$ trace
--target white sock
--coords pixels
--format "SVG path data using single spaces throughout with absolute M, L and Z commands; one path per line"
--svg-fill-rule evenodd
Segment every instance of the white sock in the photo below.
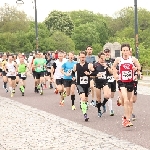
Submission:
M 110 112 L 112 109 L 112 99 L 110 97 L 108 100 L 108 105 Z
M 12 87 L 9 87 L 10 92 L 12 92 Z

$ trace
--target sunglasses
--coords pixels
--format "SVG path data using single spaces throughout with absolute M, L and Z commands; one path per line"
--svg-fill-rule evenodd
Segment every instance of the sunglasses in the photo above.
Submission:
M 110 53 L 110 51 L 104 51 L 104 53 Z

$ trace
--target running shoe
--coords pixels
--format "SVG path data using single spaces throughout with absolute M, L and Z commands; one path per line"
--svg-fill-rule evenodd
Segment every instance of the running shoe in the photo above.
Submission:
M 91 104 L 94 108 L 95 106 L 96 105 L 94 100 L 92 100 L 90 104 L 90 106 Z
M 120 97 L 118 95 L 117 101 L 117 105 L 120 106 L 121 105 L 120 101 Z
M 58 94 L 58 92 L 57 88 L 55 88 L 54 93 L 57 94 Z
M 52 89 L 53 89 L 53 86 L 50 82 L 49 88 Z
M 101 111 L 98 111 L 98 117 L 101 117 L 102 115 Z
M 130 125 L 129 120 L 125 119 L 127 118 L 123 116 L 122 119 L 122 125 L 125 127 L 130 127 Z
M 6 87 L 5 89 L 6 93 L 8 93 L 8 89 Z
M 64 106 L 64 100 L 61 100 L 59 104 L 60 106 Z
M 86 113 L 85 112 L 84 117 L 85 121 L 87 122 L 89 119 Z
M 136 119 L 136 118 L 135 114 L 132 114 L 132 121 L 135 121 Z
M 11 97 L 15 96 L 14 95 L 13 91 L 12 93 L 11 91 Z
M 112 109 L 110 112 L 110 116 L 114 116 L 114 111 Z
M 133 126 L 132 122 L 130 121 L 129 120 L 129 125 L 132 126 Z
M 15 93 L 15 89 L 14 90 L 13 88 L 12 93 Z
M 24 96 L 24 92 L 22 92 L 22 96 Z
M 72 109 L 72 110 L 76 110 L 76 108 L 73 104 Z
M 43 95 L 43 90 L 40 90 L 40 95 Z

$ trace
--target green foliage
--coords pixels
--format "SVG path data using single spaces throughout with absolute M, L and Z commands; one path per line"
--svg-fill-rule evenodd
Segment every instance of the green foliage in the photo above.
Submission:
M 48 16 L 45 21 L 45 23 L 47 27 L 50 32 L 50 34 L 51 34 L 56 31 L 64 32 L 66 35 L 71 36 L 72 32 L 74 29 L 74 25 L 69 15 L 66 13 L 59 11 L 52 11 Z
M 52 39 L 51 44 L 53 47 L 53 49 L 58 50 L 63 50 L 67 52 L 74 51 L 75 51 L 75 45 L 71 38 L 66 35 L 62 32 L 56 31 L 56 33 L 55 31 L 51 37 L 51 41 Z
M 38 43 L 40 51 L 53 51 L 57 49 L 59 50 L 63 50 L 67 52 L 71 51 L 75 51 L 75 55 L 79 53 L 79 51 L 84 50 L 89 45 L 93 46 L 94 51 L 92 52 L 96 55 L 103 50 L 104 43 L 110 42 L 129 43 L 133 49 L 133 54 L 136 54 L 134 49 L 135 45 L 134 34 L 134 7 L 128 7 L 124 8 L 117 12 L 113 18 L 109 16 L 104 16 L 98 13 L 94 13 L 91 11 L 85 10 L 73 11 L 69 12 L 53 11 L 48 15 L 44 22 L 38 24 Z M 9 51 L 14 53 L 19 52 L 23 52 L 28 53 L 36 49 L 35 28 L 35 22 L 29 19 L 25 13 L 17 10 L 17 8 L 5 4 L 4 6 L 0 7 L 0 51 Z M 139 8 L 138 11 L 139 33 L 139 54 L 140 58 L 139 60 L 147 69 L 150 65 L 150 35 L 149 37 L 150 29 L 150 12 L 143 8 Z

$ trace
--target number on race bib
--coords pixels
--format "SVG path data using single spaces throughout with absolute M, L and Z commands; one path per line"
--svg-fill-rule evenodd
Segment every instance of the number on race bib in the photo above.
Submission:
M 127 80 L 132 79 L 132 70 L 128 71 L 122 71 L 122 80 Z
M 114 82 L 114 77 L 112 76 L 108 76 L 108 82 Z
M 80 84 L 88 84 L 88 77 L 86 76 L 82 76 L 84 77 L 80 77 Z
M 106 79 L 106 72 L 100 72 L 98 73 L 102 75 L 97 78 L 99 79 Z

